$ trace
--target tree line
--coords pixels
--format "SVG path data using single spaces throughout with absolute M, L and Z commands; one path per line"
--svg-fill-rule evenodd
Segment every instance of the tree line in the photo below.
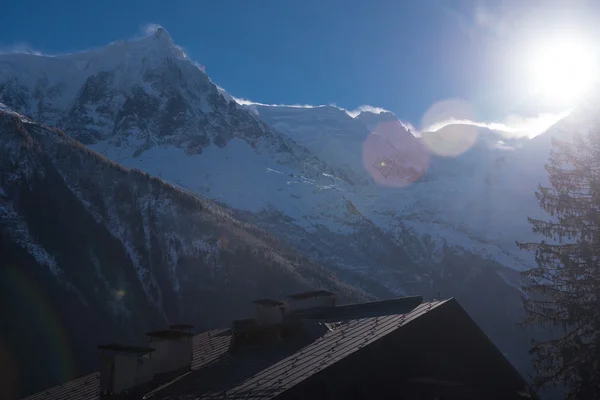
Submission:
M 535 194 L 540 207 L 549 214 L 545 220 L 529 218 L 533 231 L 546 239 L 533 243 L 516 243 L 523 249 L 535 252 L 536 266 L 522 273 L 529 279 L 524 289 L 527 294 L 523 299 L 525 312 L 522 324 L 543 326 L 552 332 L 552 337 L 543 339 L 534 339 L 531 350 L 534 370 L 533 382 L 537 388 L 558 387 L 566 399 L 600 399 L 600 116 L 598 108 L 589 107 L 585 112 L 592 117 L 584 121 L 579 119 L 582 129 L 566 132 L 561 139 L 552 138 L 552 146 L 546 168 L 549 180 L 547 185 L 539 185 Z

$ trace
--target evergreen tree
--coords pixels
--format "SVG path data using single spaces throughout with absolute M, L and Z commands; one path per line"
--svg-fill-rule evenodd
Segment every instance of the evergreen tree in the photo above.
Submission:
M 600 117 L 594 117 L 591 130 L 575 134 L 570 142 L 553 139 L 549 161 L 546 165 L 550 183 L 549 187 L 539 186 L 536 195 L 541 207 L 551 215 L 548 221 L 529 218 L 533 231 L 549 238 L 538 243 L 517 243 L 521 248 L 535 251 L 537 266 L 523 273 L 531 282 L 524 289 L 530 294 L 523 299 L 525 310 L 524 324 L 538 324 L 558 332 L 552 340 L 534 340 L 532 350 L 535 375 L 535 382 L 538 386 L 559 385 L 566 387 L 566 399 L 600 399 L 600 134 Z

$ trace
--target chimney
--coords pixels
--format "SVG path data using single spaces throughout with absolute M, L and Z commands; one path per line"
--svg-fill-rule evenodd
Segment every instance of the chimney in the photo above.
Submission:
M 253 302 L 257 305 L 256 318 L 256 324 L 260 326 L 263 325 L 274 325 L 278 324 L 282 322 L 284 312 L 283 307 L 284 303 L 276 300 L 268 299 L 258 299 Z
M 158 374 L 170 373 L 170 372 L 187 370 L 191 368 L 193 353 L 193 334 L 183 330 L 183 325 L 175 325 L 178 329 L 169 329 L 150 332 L 145 334 L 150 337 L 149 347 L 155 349 L 154 357 L 156 364 L 155 373 Z M 191 329 L 191 326 L 187 325 L 185 327 Z
M 154 366 L 155 360 L 150 356 L 156 349 L 147 347 L 128 346 L 117 344 L 100 345 L 101 355 L 100 388 L 101 395 L 117 395 L 122 393 L 127 390 L 152 380 L 154 373 Z
M 176 324 L 170 326 L 169 329 L 178 331 L 191 333 L 194 327 L 193 325 L 187 324 Z
M 325 290 L 318 290 L 314 291 L 299 293 L 288 296 L 290 299 L 286 312 L 291 312 L 319 308 L 327 308 L 336 306 L 337 298 L 335 294 Z

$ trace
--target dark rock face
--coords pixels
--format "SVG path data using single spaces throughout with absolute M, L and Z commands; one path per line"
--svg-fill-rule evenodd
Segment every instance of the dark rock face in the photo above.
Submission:
M 272 146 L 287 154 L 306 151 L 281 135 L 276 134 L 266 125 L 239 108 L 234 102 L 228 103 L 207 76 L 190 61 L 182 58 L 172 41 L 163 39 L 162 35 L 146 39 L 149 43 L 112 44 L 101 56 L 91 55 L 84 59 L 73 56 L 44 61 L 51 66 L 58 65 L 58 69 L 46 68 L 51 72 L 41 72 L 33 75 L 19 76 L 17 63 L 0 61 L 7 68 L 6 81 L 0 76 L 0 101 L 21 114 L 35 120 L 66 131 L 70 136 L 87 145 L 108 141 L 116 145 L 129 145 L 139 155 L 152 146 L 161 145 L 173 145 L 181 147 L 192 154 L 198 154 L 212 143 L 222 148 L 233 138 L 240 138 L 255 147 L 257 139 L 266 137 Z M 104 67 L 95 57 L 108 59 L 121 57 L 130 61 Z
M 228 325 L 232 319 L 252 314 L 251 300 L 261 296 L 281 296 L 294 291 L 323 286 L 342 293 L 348 299 L 361 297 L 325 271 L 292 251 L 286 250 L 265 232 L 232 218 L 227 210 L 183 192 L 139 171 L 128 170 L 87 149 L 63 134 L 34 124 L 20 122 L 18 117 L 0 113 L 0 271 L 2 321 L 0 331 L 14 357 L 25 362 L 19 364 L 17 385 L 20 395 L 35 391 L 98 367 L 95 345 L 111 341 L 143 343 L 143 332 L 182 320 L 194 324 L 198 329 Z M 30 294 L 52 310 L 52 322 L 45 321 L 41 304 L 31 303 Z M 17 283 L 36 289 L 33 294 L 18 290 Z M 60 340 L 65 347 L 57 354 L 53 340 Z M 60 329 L 62 337 L 54 337 L 53 329 Z M 63 362 L 70 363 L 66 371 L 59 368 Z

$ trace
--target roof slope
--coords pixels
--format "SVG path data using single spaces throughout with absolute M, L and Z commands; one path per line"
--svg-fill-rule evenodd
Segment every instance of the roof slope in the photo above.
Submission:
M 239 356 L 227 354 L 214 358 L 213 364 L 205 364 L 206 367 L 175 383 L 154 393 L 159 399 L 216 399 L 233 398 L 256 399 L 270 399 L 280 394 L 340 360 L 402 327 L 424 314 L 446 302 L 445 301 L 423 303 L 401 313 L 379 315 L 350 319 L 336 318 L 332 316 L 328 318 L 332 328 L 315 340 L 296 349 L 274 346 L 273 355 L 262 349 L 256 352 Z M 216 335 L 212 335 L 208 343 L 212 343 L 218 349 Z M 389 306 L 384 302 L 380 302 L 381 306 Z M 399 306 L 400 302 L 395 301 L 395 306 Z M 377 314 L 374 308 L 371 314 Z
M 98 400 L 100 384 L 99 372 L 95 372 L 80 377 L 21 399 L 24 400 Z M 193 339 L 193 354 L 192 369 L 199 369 L 215 361 L 228 350 L 231 337 L 231 329 L 217 329 L 196 334 Z
M 168 400 L 191 399 L 229 399 L 233 398 L 256 399 L 272 399 L 354 353 L 400 329 L 424 315 L 447 304 L 446 310 L 453 310 L 454 299 L 422 303 L 418 296 L 394 300 L 336 307 L 328 312 L 313 310 L 312 317 L 308 312 L 296 320 L 303 324 L 321 324 L 325 327 L 316 335 L 297 341 L 292 340 L 273 343 L 268 346 L 250 347 L 240 352 L 229 352 L 233 329 L 222 329 L 203 332 L 194 336 L 192 371 L 154 389 L 149 388 L 139 396 Z M 23 400 L 94 400 L 98 399 L 99 374 L 95 373 L 74 380 L 29 397 Z
M 314 318 L 328 321 L 327 328 L 317 335 L 317 340 L 289 343 L 247 352 L 242 355 L 233 355 L 228 352 L 232 333 L 232 329 L 218 329 L 196 334 L 193 339 L 193 351 L 192 372 L 186 376 L 161 386 L 153 391 L 153 397 L 175 399 L 188 395 L 198 398 L 229 398 L 235 394 L 250 398 L 264 399 L 273 397 L 358 350 L 394 331 L 444 302 L 421 303 L 421 297 L 410 297 L 379 302 L 353 304 L 334 308 L 326 312 L 318 309 L 297 316 L 307 323 Z M 99 400 L 99 373 L 92 373 L 27 397 L 22 400 Z
M 300 383 L 304 380 L 368 345 L 380 339 L 416 319 L 422 315 L 444 303 L 444 301 L 423 303 L 411 311 L 405 314 L 395 314 L 371 317 L 345 321 L 341 323 L 338 328 L 331 331 L 304 348 L 299 352 L 284 359 L 241 383 L 235 387 L 225 392 L 208 394 L 200 398 L 213 399 L 227 398 L 262 399 L 269 399 Z
M 100 372 L 94 372 L 53 387 L 24 398 L 23 400 L 95 400 L 99 399 L 100 376 Z

